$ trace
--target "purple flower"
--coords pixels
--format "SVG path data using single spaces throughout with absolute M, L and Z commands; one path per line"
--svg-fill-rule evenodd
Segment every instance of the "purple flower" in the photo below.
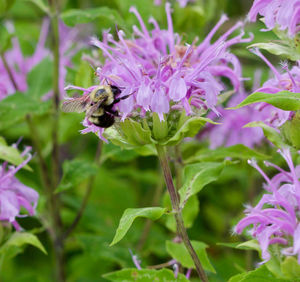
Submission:
M 34 52 L 33 55 L 29 57 L 25 57 L 22 53 L 18 39 L 17 37 L 12 38 L 12 48 L 4 54 L 5 59 L 8 65 L 9 70 L 16 85 L 13 83 L 9 73 L 2 60 L 0 58 L 0 71 L 1 75 L 0 90 L 0 100 L 11 94 L 15 93 L 16 91 L 27 92 L 27 75 L 35 66 L 48 56 L 51 56 L 51 52 L 45 45 L 49 29 L 49 20 L 45 19 L 42 25 L 39 39 Z M 78 39 L 78 29 L 71 29 L 66 27 L 61 21 L 59 25 L 60 42 L 59 51 L 60 55 L 59 74 L 59 86 L 61 99 L 66 96 L 64 90 L 67 71 L 67 67 L 72 67 L 71 59 L 82 45 Z M 12 24 L 8 23 L 7 26 L 8 30 L 12 33 L 14 32 L 14 28 Z M 53 95 L 53 89 L 50 92 L 45 94 L 44 99 L 47 99 Z M 74 41 L 78 44 L 74 47 Z
M 262 251 L 262 257 L 265 262 L 269 260 L 271 256 L 269 250 L 270 245 L 277 244 L 281 246 L 281 253 L 284 255 L 297 255 L 299 264 L 300 264 L 300 238 L 299 234 L 300 224 L 298 216 L 300 204 L 300 165 L 294 167 L 289 149 L 285 148 L 280 152 L 288 165 L 290 171 L 286 171 L 271 163 L 265 162 L 266 166 L 272 166 L 280 172 L 270 179 L 257 164 L 254 160 L 248 162 L 259 171 L 266 181 L 264 188 L 266 192 L 255 207 L 248 206 L 245 211 L 246 215 L 235 227 L 235 231 L 239 234 L 247 227 L 251 225 L 253 226 L 250 232 L 251 236 L 258 240 Z
M 116 108 L 119 112 L 122 120 L 129 116 L 138 113 L 143 117 L 147 111 L 151 113 L 156 112 L 162 121 L 172 110 L 185 110 L 188 115 L 195 115 L 201 110 L 206 110 L 210 109 L 216 112 L 217 97 L 226 87 L 220 80 L 221 76 L 229 78 L 235 90 L 239 89 L 241 77 L 240 67 L 236 57 L 228 51 L 229 46 L 242 42 L 249 42 L 252 38 L 243 38 L 243 31 L 235 38 L 227 39 L 234 31 L 242 27 L 242 22 L 237 23 L 212 44 L 212 38 L 221 25 L 226 21 L 227 17 L 223 15 L 217 24 L 200 44 L 196 44 L 197 39 L 190 45 L 185 45 L 178 34 L 174 33 L 171 15 L 170 3 L 166 3 L 166 10 L 168 29 L 163 31 L 152 17 L 149 21 L 153 26 L 152 30 L 148 31 L 138 11 L 133 7 L 129 10 L 135 14 L 140 24 L 140 28 L 133 26 L 133 38 L 127 39 L 123 31 L 118 31 L 118 42 L 106 31 L 103 36 L 102 42 L 95 38 L 92 39 L 92 44 L 101 49 L 106 59 L 104 63 L 97 71 L 101 85 L 109 83 L 122 89 L 121 96 L 131 95 L 118 103 Z
M 200 133 L 200 137 L 203 135 L 208 137 L 210 142 L 210 148 L 214 149 L 220 146 L 226 146 L 224 147 L 232 146 L 238 144 L 242 144 L 251 148 L 255 145 L 259 145 L 262 141 L 264 137 L 263 131 L 258 127 L 250 127 L 242 128 L 250 122 L 264 120 L 266 117 L 265 113 L 257 110 L 253 105 L 236 110 L 228 110 L 224 108 L 220 107 L 217 108 L 220 113 L 221 117 L 217 121 L 221 123 L 220 125 L 216 126 L 207 125 L 206 129 L 204 129 L 204 134 Z M 228 104 L 228 108 L 229 107 L 236 105 L 246 98 L 246 94 L 242 91 L 232 98 Z M 215 119 L 215 114 L 211 113 L 210 117 Z
M 31 57 L 24 57 L 22 53 L 18 39 L 16 37 L 12 38 L 12 48 L 5 52 L 4 56 L 12 77 L 16 85 L 14 85 L 5 65 L 0 57 L 0 71 L 1 75 L 0 92 L 0 99 L 4 98 L 8 95 L 15 93 L 17 91 L 22 91 L 22 92 L 27 90 L 27 82 L 26 80 L 28 72 L 44 58 L 49 55 L 49 51 L 45 47 L 45 43 L 47 36 L 47 31 L 49 27 L 49 21 L 44 19 L 41 29 L 40 37 L 35 50 Z M 14 33 L 14 28 L 11 23 L 7 23 L 7 28 L 10 33 Z
M 280 30 L 288 30 L 289 36 L 293 37 L 300 30 L 298 25 L 300 21 L 300 0 L 255 0 L 250 10 L 248 17 L 251 22 L 255 22 L 258 14 L 264 17 L 264 22 L 267 28 L 265 30 L 270 30 L 278 26 Z
M 0 220 L 5 221 L 10 223 L 14 226 L 17 231 L 21 230 L 20 226 L 16 220 L 17 217 L 23 217 L 28 216 L 20 212 L 22 207 L 27 210 L 29 215 L 34 215 L 39 195 L 36 191 L 31 188 L 26 186 L 19 181 L 15 176 L 16 173 L 30 161 L 31 157 L 29 153 L 32 147 L 26 147 L 21 156 L 28 156 L 27 158 L 23 163 L 16 167 L 12 166 L 9 166 L 7 162 L 4 162 L 0 167 Z

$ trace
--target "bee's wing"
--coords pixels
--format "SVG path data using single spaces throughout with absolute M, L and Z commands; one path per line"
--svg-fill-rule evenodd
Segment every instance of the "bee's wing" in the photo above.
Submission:
M 92 116 L 94 112 L 98 110 L 101 105 L 107 98 L 108 97 L 104 97 L 100 99 L 97 103 L 90 107 L 86 110 L 86 117 L 88 118 Z
M 65 112 L 74 112 L 81 113 L 85 111 L 86 109 L 87 104 L 89 100 L 89 99 L 88 95 L 87 97 L 83 97 L 75 98 L 64 101 L 63 105 L 62 106 L 62 111 Z

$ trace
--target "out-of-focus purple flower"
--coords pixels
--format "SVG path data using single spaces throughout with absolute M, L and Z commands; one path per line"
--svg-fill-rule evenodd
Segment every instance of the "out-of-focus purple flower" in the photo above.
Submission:
M 155 27 L 150 31 L 148 31 L 138 11 L 133 7 L 129 10 L 135 14 L 140 24 L 141 29 L 133 25 L 134 38 L 126 39 L 123 31 L 118 31 L 118 42 L 106 31 L 103 36 L 102 42 L 95 38 L 92 39 L 92 44 L 101 49 L 106 59 L 102 67 L 97 70 L 101 84 L 109 83 L 122 89 L 121 97 L 130 94 L 128 99 L 120 101 L 117 106 L 122 120 L 134 113 L 139 112 L 142 117 L 148 111 L 157 113 L 161 121 L 165 119 L 165 115 L 174 110 L 185 110 L 188 115 L 196 114 L 201 110 L 211 109 L 216 112 L 217 97 L 226 87 L 220 80 L 221 76 L 229 78 L 235 90 L 239 90 L 241 78 L 240 66 L 236 57 L 228 51 L 229 46 L 243 42 L 249 42 L 252 38 L 243 38 L 243 31 L 235 38 L 227 39 L 234 31 L 243 27 L 240 21 L 212 43 L 212 38 L 221 25 L 226 21 L 227 17 L 223 15 L 217 24 L 200 44 L 196 44 L 197 39 L 190 45 L 184 45 L 179 35 L 173 32 L 170 3 L 166 3 L 166 10 L 168 26 L 168 30 L 162 30 L 153 18 L 148 21 Z
M 282 255 L 297 255 L 299 264 L 300 264 L 300 239 L 299 235 L 300 223 L 299 219 L 300 195 L 300 165 L 294 167 L 289 149 L 285 148 L 279 153 L 284 157 L 289 168 L 288 172 L 271 163 L 264 163 L 275 168 L 280 172 L 270 179 L 257 164 L 254 160 L 248 162 L 259 171 L 266 181 L 264 188 L 266 192 L 255 207 L 248 206 L 245 211 L 246 215 L 235 227 L 235 231 L 239 234 L 249 225 L 253 226 L 250 232 L 251 236 L 258 240 L 262 251 L 262 257 L 265 262 L 269 260 L 271 256 L 269 250 L 270 245 L 277 244 L 281 246 L 281 251 Z
M 45 43 L 47 36 L 49 25 L 49 21 L 44 19 L 41 29 L 40 37 L 35 50 L 31 57 L 25 57 L 22 53 L 18 39 L 16 37 L 12 38 L 12 48 L 4 53 L 4 57 L 8 66 L 9 72 L 2 59 L 0 57 L 0 71 L 1 75 L 0 94 L 0 99 L 4 98 L 8 95 L 15 93 L 17 91 L 22 91 L 22 92 L 27 90 L 27 82 L 26 80 L 28 72 L 44 58 L 49 55 L 49 51 L 45 47 Z M 7 28 L 10 33 L 14 32 L 14 28 L 11 23 L 7 23 Z M 12 77 L 11 79 L 10 74 Z M 14 82 L 13 84 L 12 79 Z
M 248 17 L 251 22 L 255 22 L 258 14 L 264 17 L 264 22 L 267 28 L 266 30 L 270 30 L 278 26 L 282 30 L 288 30 L 289 36 L 293 37 L 299 31 L 300 15 L 300 0 L 255 0 L 250 10 Z
M 15 176 L 16 173 L 30 161 L 31 157 L 29 153 L 32 147 L 28 147 L 23 151 L 22 156 L 27 156 L 27 159 L 23 163 L 16 167 L 12 166 L 9 166 L 7 162 L 4 162 L 0 167 L 0 220 L 5 221 L 10 223 L 14 226 L 17 231 L 21 230 L 20 226 L 16 220 L 17 217 L 23 217 L 28 216 L 20 212 L 23 207 L 31 216 L 35 214 L 35 210 L 39 196 L 37 192 L 33 189 L 22 184 Z
M 187 5 L 188 2 L 193 2 L 196 0 L 177 0 L 177 1 L 182 9 L 183 8 Z M 154 0 L 154 4 L 157 5 L 161 5 L 162 3 L 162 1 L 160 0 Z
M 264 137 L 263 131 L 258 127 L 249 127 L 244 128 L 242 127 L 251 122 L 263 120 L 267 117 L 265 113 L 258 110 L 252 105 L 246 107 L 235 110 L 230 110 L 220 107 L 217 108 L 221 115 L 217 121 L 221 123 L 221 124 L 217 126 L 213 126 L 207 125 L 207 129 L 204 129 L 204 136 L 208 136 L 210 143 L 210 148 L 214 149 L 220 146 L 226 146 L 224 147 L 232 146 L 238 144 L 242 144 L 248 147 L 252 148 L 256 145 L 260 144 Z M 228 107 L 232 107 L 243 101 L 246 97 L 245 91 L 241 91 L 228 102 Z M 209 117 L 214 119 L 216 118 L 211 116 L 216 114 L 212 113 Z M 202 136 L 201 132 L 199 136 Z
M 18 39 L 17 37 L 12 38 L 12 48 L 5 52 L 4 56 L 8 66 L 9 72 L 0 57 L 0 71 L 1 75 L 0 92 L 0 100 L 11 94 L 15 93 L 16 91 L 27 92 L 27 75 L 35 66 L 48 56 L 51 56 L 51 52 L 45 45 L 49 29 L 49 20 L 45 19 L 42 25 L 39 39 L 34 52 L 32 56 L 26 58 L 22 53 Z M 59 26 L 60 43 L 59 50 L 60 55 L 59 74 L 59 86 L 61 99 L 66 96 L 64 90 L 67 71 L 67 67 L 72 67 L 71 59 L 74 55 L 78 51 L 82 44 L 78 40 L 78 29 L 71 29 L 67 27 L 60 21 Z M 8 23 L 7 25 L 9 32 L 14 33 L 14 28 L 12 24 Z M 51 97 L 53 90 L 49 91 L 51 92 L 45 94 L 44 99 Z M 11 74 L 12 78 L 10 76 L 9 71 Z

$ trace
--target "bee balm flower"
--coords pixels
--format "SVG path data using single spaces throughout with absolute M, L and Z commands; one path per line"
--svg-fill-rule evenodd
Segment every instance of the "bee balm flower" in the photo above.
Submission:
M 10 223 L 14 226 L 16 230 L 21 230 L 20 226 L 16 220 L 17 217 L 24 217 L 27 215 L 21 213 L 22 206 L 31 216 L 35 214 L 35 209 L 37 205 L 38 197 L 39 197 L 37 192 L 31 188 L 26 186 L 19 181 L 15 176 L 16 173 L 30 161 L 31 157 L 30 154 L 23 163 L 16 167 L 12 166 L 8 166 L 8 162 L 4 162 L 0 167 L 0 220 L 5 221 Z M 27 155 L 32 148 L 28 147 L 22 153 L 23 156 Z
M 238 23 L 212 43 L 212 38 L 220 26 L 226 21 L 227 17 L 223 15 L 217 24 L 199 45 L 196 40 L 189 45 L 183 43 L 180 36 L 173 31 L 170 3 L 166 3 L 166 10 L 168 29 L 163 31 L 152 17 L 149 21 L 153 26 L 151 32 L 147 29 L 138 11 L 133 7 L 129 10 L 135 14 L 140 24 L 140 28 L 133 26 L 133 37 L 127 39 L 123 31 L 118 31 L 119 41 L 115 40 L 111 34 L 105 32 L 102 42 L 94 37 L 90 43 L 102 50 L 105 60 L 104 64 L 98 69 L 100 84 L 108 83 L 117 87 L 122 90 L 120 97 L 129 95 L 129 97 L 119 102 L 116 107 L 123 122 L 127 117 L 136 118 L 152 118 L 155 113 L 161 122 L 165 121 L 169 122 L 170 115 L 184 111 L 188 117 L 199 116 L 209 110 L 217 112 L 216 107 L 218 95 L 227 88 L 221 81 L 220 77 L 228 77 L 235 90 L 239 89 L 241 77 L 238 59 L 228 51 L 231 45 L 243 42 L 249 42 L 252 38 L 243 38 L 243 33 L 233 38 L 228 38 L 234 31 L 242 27 L 242 22 Z M 152 120 L 148 126 L 152 128 Z M 166 134 L 170 137 L 170 131 Z
M 234 230 L 239 234 L 248 226 L 253 226 L 250 231 L 251 235 L 258 240 L 262 251 L 262 257 L 264 262 L 269 260 L 271 256 L 269 250 L 270 245 L 277 244 L 281 247 L 281 251 L 282 255 L 297 255 L 299 265 L 300 263 L 300 239 L 299 235 L 300 229 L 300 223 L 298 215 L 300 204 L 300 165 L 294 167 L 289 149 L 283 149 L 280 153 L 284 158 L 290 170 L 286 171 L 275 165 L 267 162 L 265 164 L 276 168 L 278 172 L 271 180 L 254 161 L 248 162 L 260 172 L 266 181 L 264 188 L 266 192 L 255 207 L 247 207 L 246 212 L 246 217 L 239 222 Z
M 267 30 L 271 30 L 277 26 L 282 30 L 287 29 L 289 36 L 293 37 L 300 30 L 298 25 L 300 21 L 300 0 L 255 0 L 250 10 L 248 17 L 251 22 L 255 22 L 258 14 L 264 17 L 264 22 L 267 28 Z

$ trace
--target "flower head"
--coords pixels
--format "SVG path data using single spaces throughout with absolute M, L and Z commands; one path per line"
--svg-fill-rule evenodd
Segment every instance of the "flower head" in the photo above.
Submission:
M 16 220 L 17 217 L 25 217 L 26 215 L 21 212 L 22 206 L 31 216 L 35 214 L 35 210 L 39 196 L 37 192 L 31 188 L 26 186 L 19 181 L 15 176 L 16 173 L 30 161 L 31 157 L 29 153 L 32 147 L 28 147 L 23 151 L 22 156 L 26 156 L 27 154 L 27 159 L 17 167 L 9 166 L 7 162 L 4 162 L 0 167 L 0 221 L 6 221 L 12 224 L 17 230 L 21 230 L 20 226 Z
M 257 164 L 254 160 L 248 162 L 259 171 L 266 181 L 264 188 L 266 192 L 255 207 L 250 206 L 245 210 L 246 216 L 235 226 L 235 230 L 239 235 L 249 224 L 253 226 L 249 233 L 257 239 L 260 245 L 264 262 L 269 260 L 271 256 L 269 248 L 271 244 L 277 244 L 282 247 L 281 251 L 283 255 L 297 255 L 299 264 L 300 264 L 300 239 L 299 235 L 300 223 L 299 218 L 300 196 L 300 165 L 294 167 L 289 149 L 278 150 L 288 165 L 290 171 L 286 171 L 271 163 L 266 162 L 265 165 L 272 166 L 278 170 L 278 174 L 270 179 Z
M 248 17 L 251 22 L 255 22 L 258 14 L 264 17 L 264 22 L 267 28 L 266 30 L 270 30 L 278 26 L 282 30 L 288 30 L 289 36 L 293 37 L 300 30 L 298 25 L 300 21 L 300 0 L 255 0 L 250 10 Z
M 228 48 L 237 43 L 250 41 L 252 38 L 243 38 L 244 33 L 230 39 L 227 38 L 236 30 L 242 27 L 242 23 L 238 23 L 230 29 L 212 44 L 212 38 L 220 26 L 226 21 L 227 17 L 223 15 L 218 23 L 201 43 L 197 45 L 197 39 L 189 45 L 183 43 L 180 36 L 173 31 L 170 3 L 166 3 L 166 11 L 168 26 L 167 30 L 160 29 L 158 23 L 152 18 L 148 21 L 153 25 L 153 29 L 149 31 L 137 10 L 133 7 L 129 10 L 135 14 L 140 24 L 140 28 L 133 26 L 133 38 L 127 38 L 122 30 L 118 32 L 119 41 L 115 40 L 111 34 L 105 32 L 102 42 L 94 37 L 90 43 L 101 49 L 106 59 L 103 65 L 97 71 L 101 85 L 108 83 L 122 89 L 121 97 L 129 95 L 129 98 L 120 101 L 116 108 L 119 112 L 122 122 L 126 117 L 137 115 L 142 117 L 156 113 L 161 121 L 165 120 L 170 112 L 184 110 L 187 115 L 195 115 L 210 109 L 217 112 L 216 107 L 218 95 L 227 87 L 220 80 L 221 76 L 229 78 L 234 88 L 239 89 L 241 77 L 239 64 L 236 57 L 229 52 Z

